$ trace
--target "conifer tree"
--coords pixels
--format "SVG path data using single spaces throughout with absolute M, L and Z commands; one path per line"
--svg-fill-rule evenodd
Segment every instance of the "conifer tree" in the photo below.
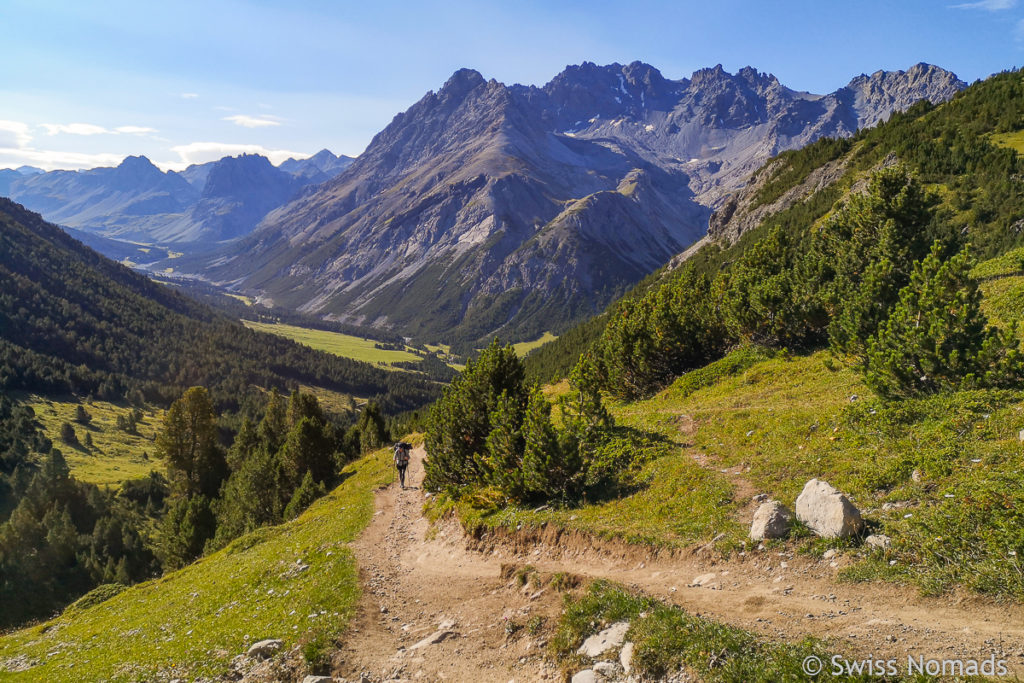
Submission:
M 317 499 L 326 493 L 325 487 L 323 482 L 315 482 L 311 472 L 307 471 L 300 485 L 295 491 L 283 514 L 285 520 L 293 519 L 298 516 Z
M 581 454 L 574 438 L 567 444 L 563 443 L 551 420 L 551 406 L 539 388 L 535 387 L 530 393 L 525 415 L 523 428 L 524 440 L 523 469 L 524 484 L 527 490 L 538 497 L 549 500 L 567 501 L 577 497 L 583 483 Z
M 929 255 L 915 266 L 909 284 L 901 290 L 899 301 L 886 321 L 868 343 L 865 377 L 868 384 L 882 396 L 893 398 L 909 397 L 972 386 L 1012 386 L 1020 383 L 1021 361 L 1016 338 L 988 325 L 980 306 L 981 295 L 977 282 L 970 274 L 972 263 L 966 248 L 946 261 L 942 260 L 943 248 L 937 240 Z
M 486 439 L 487 465 L 490 482 L 511 498 L 518 500 L 522 499 L 525 493 L 522 466 L 523 462 L 524 442 L 522 430 L 523 416 L 523 407 L 520 402 L 510 397 L 508 391 L 503 391 L 491 416 L 490 432 Z
M 477 360 L 469 362 L 464 372 L 446 388 L 442 397 L 432 409 L 428 421 L 426 448 L 430 456 L 426 464 L 424 487 L 432 491 L 456 488 L 470 484 L 479 485 L 489 481 L 490 469 L 487 462 L 487 439 L 491 431 L 491 416 L 504 392 L 507 400 L 523 407 L 526 398 L 525 371 L 521 361 L 511 346 L 502 347 L 495 339 Z

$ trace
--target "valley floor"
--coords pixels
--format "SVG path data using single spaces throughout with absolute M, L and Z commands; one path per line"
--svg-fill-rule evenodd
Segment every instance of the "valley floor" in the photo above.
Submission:
M 835 579 L 847 560 L 823 560 L 773 549 L 749 551 L 728 561 L 703 550 L 648 551 L 643 546 L 601 541 L 580 533 L 558 533 L 552 526 L 533 533 L 493 530 L 476 539 L 467 536 L 452 518 L 431 527 L 421 513 L 425 499 L 421 489 L 423 450 L 417 450 L 410 468 L 411 488 L 402 491 L 395 482 L 377 492 L 375 517 L 353 546 L 364 588 L 357 616 L 334 657 L 334 674 L 350 680 L 471 680 L 518 681 L 561 680 L 562 673 L 545 656 L 544 643 L 561 610 L 561 598 L 555 590 L 518 582 L 511 568 L 531 565 L 543 575 L 568 572 L 586 579 L 608 578 L 705 617 L 751 631 L 766 640 L 798 641 L 809 635 L 823 639 L 837 653 L 847 657 L 940 658 L 1005 659 L 1012 673 L 1024 676 L 1024 608 L 961 593 L 939 598 L 922 597 L 917 589 L 878 582 L 846 584 Z

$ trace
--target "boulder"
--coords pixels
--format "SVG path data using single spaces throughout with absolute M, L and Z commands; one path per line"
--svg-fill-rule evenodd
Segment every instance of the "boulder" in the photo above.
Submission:
M 780 502 L 772 500 L 762 503 L 755 512 L 750 532 L 750 538 L 755 541 L 766 539 L 775 539 L 782 538 L 788 535 L 792 515 L 791 511 Z
M 280 650 L 283 645 L 283 641 L 279 639 L 266 639 L 255 643 L 251 646 L 246 653 L 248 657 L 259 659 L 267 659 L 273 656 Z
M 599 633 L 588 638 L 584 642 L 577 651 L 578 654 L 595 659 L 609 649 L 620 647 L 624 641 L 626 633 L 630 626 L 629 622 L 617 622 Z
M 333 683 L 333 678 L 329 676 L 306 675 L 302 680 L 302 683 Z
M 585 669 L 575 674 L 571 679 L 571 683 L 598 683 L 598 678 L 596 672 L 592 669 Z
M 824 481 L 812 479 L 804 487 L 796 502 L 796 517 L 818 535 L 824 537 L 847 537 L 857 533 L 864 527 L 859 511 L 842 493 Z
M 891 538 L 882 534 L 873 534 L 865 537 L 865 544 L 868 546 L 884 550 L 891 547 Z

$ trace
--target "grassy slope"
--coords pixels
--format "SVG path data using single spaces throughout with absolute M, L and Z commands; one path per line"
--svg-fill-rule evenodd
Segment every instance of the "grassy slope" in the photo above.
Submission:
M 19 655 L 42 663 L 20 674 L 4 674 L 13 680 L 81 681 L 86 680 L 154 680 L 160 678 L 218 676 L 226 672 L 231 659 L 257 640 L 274 637 L 283 638 L 286 647 L 318 637 L 333 637 L 341 632 L 355 608 L 360 593 L 355 561 L 347 546 L 368 523 L 373 513 L 373 489 L 390 480 L 389 454 L 382 450 L 348 466 L 343 472 L 344 483 L 293 522 L 259 530 L 180 571 L 128 589 L 106 601 L 83 608 L 70 607 L 62 616 L 42 625 L 0 637 L 0 673 L 5 662 Z
M 372 363 L 387 367 L 392 363 L 407 361 L 418 362 L 421 357 L 406 351 L 376 349 L 374 341 L 340 333 L 299 327 L 280 323 L 271 324 L 248 321 L 243 321 L 246 326 L 254 330 L 280 335 L 319 350 L 355 360 Z
M 548 331 L 538 338 L 532 341 L 513 344 L 513 348 L 520 357 L 527 355 L 532 351 L 548 343 L 557 339 L 557 336 Z
M 30 395 L 24 401 L 33 409 L 44 432 L 63 452 L 73 475 L 80 480 L 101 485 L 118 486 L 123 480 L 147 476 L 152 469 L 163 470 L 163 464 L 154 457 L 153 440 L 162 423 L 164 410 L 148 408 L 144 412 L 144 419 L 137 427 L 137 434 L 130 434 L 116 428 L 117 416 L 127 416 L 131 409 L 127 404 L 116 404 L 103 401 L 94 401 L 81 404 L 93 418 L 87 428 L 73 421 L 78 403 L 62 401 Z M 80 446 L 70 446 L 60 442 L 60 427 L 65 421 L 74 425 Z M 83 446 L 86 432 L 92 435 L 93 449 Z
M 1024 392 L 976 391 L 886 405 L 871 394 L 855 371 L 834 360 L 827 351 L 793 357 L 739 351 L 703 370 L 687 375 L 650 400 L 611 406 L 618 423 L 660 436 L 673 444 L 643 470 L 647 484 L 633 495 L 567 510 L 487 509 L 460 504 L 460 513 L 467 524 L 538 526 L 545 522 L 597 534 L 664 546 L 689 546 L 725 534 L 718 544 L 724 549 L 745 543 L 754 494 L 764 492 L 791 507 L 807 479 L 822 478 L 846 493 L 866 515 L 872 530 L 891 535 L 895 546 L 885 554 L 864 552 L 867 561 L 849 575 L 854 578 L 885 576 L 938 592 L 956 584 L 1024 600 L 1024 534 L 1024 487 L 1020 486 L 1021 450 L 1017 432 L 1024 427 Z M 1024 277 L 1020 273 L 1021 250 L 979 265 L 976 274 L 984 278 L 985 306 L 993 321 L 1019 320 L 1024 306 Z M 790 542 L 811 553 L 850 543 L 802 538 Z M 884 503 L 899 503 L 899 508 L 882 510 Z

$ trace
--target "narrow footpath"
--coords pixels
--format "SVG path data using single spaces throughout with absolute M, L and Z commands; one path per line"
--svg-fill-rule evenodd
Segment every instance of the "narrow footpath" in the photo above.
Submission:
M 772 639 L 797 640 L 811 634 L 835 644 L 836 652 L 849 656 L 952 658 L 1003 658 L 1014 673 L 1024 676 L 1024 609 L 969 595 L 924 598 L 915 589 L 880 583 L 855 584 L 838 582 L 834 576 L 849 561 L 842 556 L 824 560 L 768 551 L 756 552 L 725 562 L 699 551 L 661 556 L 644 548 L 551 531 L 526 535 L 506 534 L 479 541 L 467 538 L 453 519 L 431 526 L 423 516 L 423 449 L 414 450 L 405 491 L 396 482 L 377 492 L 375 518 L 354 546 L 364 589 L 360 608 L 335 658 L 335 675 L 351 681 L 528 681 L 561 680 L 558 668 L 545 659 L 545 637 L 561 611 L 561 596 L 555 591 L 517 583 L 508 577 L 509 567 L 531 565 L 543 573 L 568 572 L 587 578 L 608 578 L 669 601 L 695 613 L 750 630 Z

